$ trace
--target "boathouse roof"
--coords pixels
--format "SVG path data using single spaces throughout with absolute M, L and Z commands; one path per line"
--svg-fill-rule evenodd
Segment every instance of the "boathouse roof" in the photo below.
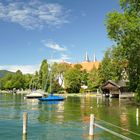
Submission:
M 121 81 L 115 82 L 111 80 L 108 80 L 108 81 L 104 83 L 101 87 L 101 89 L 119 89 L 123 87 L 126 87 L 126 82 L 125 81 Z

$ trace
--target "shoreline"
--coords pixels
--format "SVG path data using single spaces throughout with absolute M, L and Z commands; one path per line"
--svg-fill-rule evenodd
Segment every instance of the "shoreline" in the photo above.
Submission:
M 54 95 L 67 96 L 76 96 L 80 97 L 85 96 L 85 97 L 89 96 L 92 97 L 96 97 L 97 95 L 97 93 L 63 93 L 65 94 L 54 93 Z M 11 91 L 0 90 L 0 93 L 5 94 L 22 94 L 20 95 L 24 94 L 27 95 L 25 94 L 29 94 L 33 91 L 30 90 L 18 91 L 17 92 Z M 36 92 L 42 92 L 43 93 L 43 91 L 39 90 Z M 45 94 L 49 95 L 48 94 L 48 93 L 44 93 Z
M 77 97 L 75 96 L 80 97 L 98 97 L 96 95 L 98 94 L 95 93 L 68 93 L 64 94 L 56 94 L 54 95 L 59 95 L 69 97 L 67 96 L 71 97 L 75 97 L 73 96 Z
M 61 96 L 63 96 L 67 98 L 68 97 L 92 97 L 96 98 L 94 97 L 99 98 L 97 97 L 102 98 L 102 95 L 98 93 L 94 92 L 95 93 L 63 93 L 65 94 L 54 93 L 54 95 Z M 0 94 L 10 95 L 14 94 L 12 95 L 27 95 L 33 92 L 30 90 L 19 91 L 15 92 L 11 91 L 0 90 Z M 37 92 L 39 92 L 43 94 L 45 96 L 49 95 L 49 94 L 40 90 L 37 90 Z M 131 102 L 135 104 L 135 106 L 140 106 L 140 103 L 138 102 Z M 127 99 L 121 99 L 124 100 L 129 100 Z
M 12 91 L 8 90 L 10 91 L 0 90 L 0 93 L 3 94 L 22 94 L 20 95 L 24 94 L 28 94 L 31 93 L 31 90 L 18 91 L 14 92 L 15 91 Z

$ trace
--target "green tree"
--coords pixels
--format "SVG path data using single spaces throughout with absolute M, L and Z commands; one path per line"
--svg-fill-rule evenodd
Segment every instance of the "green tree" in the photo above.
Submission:
M 122 46 L 115 46 L 113 47 L 108 49 L 105 53 L 103 60 L 99 69 L 100 79 L 101 77 L 101 82 L 103 83 L 108 80 L 118 81 L 123 79 L 123 77 L 122 73 L 125 69 L 126 72 L 128 67 L 128 62 L 126 58 L 125 59 L 124 51 Z
M 12 90 L 13 88 L 20 89 L 25 89 L 25 86 L 26 82 L 24 76 L 20 70 L 19 70 L 15 73 L 11 73 L 4 76 L 1 80 L 2 89 L 6 89 L 7 91 L 7 89 Z
M 88 78 L 89 74 L 86 70 L 82 70 L 81 73 L 81 84 L 83 85 L 87 85 L 88 83 Z
M 82 65 L 80 64 L 75 64 L 74 67 L 75 68 L 79 70 L 83 69 L 82 68 Z
M 54 66 L 53 64 L 52 68 L 54 75 L 57 75 L 55 76 L 60 75 L 62 74 L 63 76 L 64 74 L 67 70 L 71 68 L 70 64 L 66 63 L 54 63 Z
M 11 80 L 13 76 L 13 74 L 9 73 L 11 74 L 7 74 L 2 78 L 1 79 L 1 88 L 2 90 L 9 89 L 13 89 L 13 85 Z
M 74 93 L 79 93 L 81 86 L 81 71 L 79 69 L 75 68 L 71 68 L 66 71 L 64 76 L 65 80 L 65 87 L 67 92 Z
M 19 69 L 18 72 L 17 70 L 15 74 L 14 74 L 12 79 L 11 80 L 14 88 L 19 89 L 25 88 L 24 87 L 24 83 L 25 81 L 22 73 Z
M 111 79 L 112 79 L 112 71 L 111 60 L 111 56 L 110 55 L 111 49 L 108 49 L 105 53 L 105 54 L 100 67 L 99 68 L 100 74 L 102 78 L 102 83 L 103 83 L 108 80 Z
M 139 42 L 140 34 L 140 1 L 138 0 L 120 0 L 120 5 L 123 11 L 122 13 L 116 12 L 117 11 L 108 14 L 107 19 L 106 25 L 107 25 L 108 36 L 120 46 L 120 44 L 123 48 L 123 49 L 125 56 L 128 61 L 128 72 L 130 84 L 130 88 L 133 92 L 134 91 L 138 88 L 139 88 L 138 86 L 140 79 L 140 70 L 139 72 L 140 66 L 140 40 Z M 138 95 L 140 96 L 140 91 Z
M 34 89 L 35 90 L 40 88 L 39 77 L 38 71 L 37 70 L 33 76 L 32 74 L 32 76 L 29 83 L 29 88 L 33 90 Z
M 46 91 L 48 89 L 44 89 L 46 86 L 46 82 L 48 75 L 48 64 L 46 59 L 44 59 L 41 64 L 41 66 L 39 72 L 39 81 L 40 87 L 41 89 Z
M 52 66 L 52 73 L 51 77 L 53 82 L 52 81 L 52 89 L 54 92 L 54 89 L 56 93 L 57 92 L 64 89 L 63 88 L 62 86 L 63 86 L 65 72 L 69 69 L 70 69 L 71 65 L 70 67 L 70 64 L 66 63 L 54 63 Z M 60 84 L 59 82 L 59 78 L 61 78 L 62 82 Z M 53 88 L 54 87 L 56 86 L 56 89 Z
M 88 82 L 88 89 L 93 90 L 91 91 L 95 91 L 100 85 L 100 80 L 101 82 L 100 78 L 99 71 L 100 70 L 96 69 L 97 68 L 93 66 L 93 69 L 89 72 L 88 77 L 87 84 Z
M 24 78 L 25 82 L 24 85 L 24 89 L 30 89 L 31 87 L 30 88 L 30 84 L 32 77 L 32 75 L 30 74 L 26 74 L 25 76 L 24 74 Z

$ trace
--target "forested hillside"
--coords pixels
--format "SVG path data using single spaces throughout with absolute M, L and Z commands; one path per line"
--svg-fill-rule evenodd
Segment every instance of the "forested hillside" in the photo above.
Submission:
M 6 70 L 0 70 L 0 78 L 4 77 L 6 74 L 7 74 L 14 73 Z

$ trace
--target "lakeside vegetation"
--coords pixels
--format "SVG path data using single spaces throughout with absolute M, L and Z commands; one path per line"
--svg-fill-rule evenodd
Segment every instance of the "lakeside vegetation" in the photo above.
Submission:
M 108 80 L 118 81 L 121 80 L 127 80 L 128 86 L 131 91 L 135 92 L 136 99 L 140 102 L 140 39 L 140 4 L 139 0 L 120 0 L 120 5 L 122 12 L 115 11 L 108 14 L 106 20 L 106 25 L 108 36 L 113 42 L 114 40 L 114 45 L 110 48 L 106 50 L 104 57 L 98 70 L 94 66 L 90 73 L 82 69 L 81 65 L 78 64 L 73 67 L 66 63 L 54 63 L 51 67 L 52 71 L 51 78 L 49 78 L 50 73 L 49 68 L 50 67 L 47 60 L 43 60 L 39 71 L 38 71 L 33 75 L 30 74 L 24 75 L 19 70 L 15 73 L 7 73 L 4 77 L 0 78 L 0 89 L 5 90 L 12 90 L 13 88 L 20 89 L 41 89 L 50 92 L 50 81 L 51 79 L 53 84 L 52 87 L 52 91 L 57 92 L 64 90 L 69 93 L 77 93 L 86 91 L 80 86 L 85 85 L 88 87 L 88 90 L 94 91 L 104 83 Z M 58 77 L 61 76 L 62 74 L 65 82 L 65 87 L 63 90 L 62 85 L 58 84 Z
M 111 53 L 106 54 L 104 59 L 103 62 L 104 64 L 105 58 L 110 60 L 110 63 L 108 63 L 108 68 L 111 64 L 115 67 L 110 69 L 112 70 L 113 69 L 115 73 L 115 78 L 120 79 L 120 71 L 122 71 L 122 69 L 125 69 L 127 73 L 129 82 L 129 86 L 130 90 L 136 92 L 136 97 L 139 102 L 140 100 L 140 1 L 138 0 L 120 0 L 120 6 L 122 10 L 122 12 L 118 12 L 116 11 L 112 12 L 107 15 L 106 23 L 108 35 L 110 39 L 114 41 L 115 43 L 114 47 L 111 49 Z
M 65 90 L 66 92 L 71 93 L 75 93 L 84 92 L 84 89 L 81 89 L 81 86 L 84 85 L 88 85 L 89 88 L 88 89 L 92 91 L 96 90 L 97 87 L 99 87 L 98 81 L 95 82 L 94 79 L 96 79 L 97 70 L 96 71 L 94 67 L 91 72 L 88 73 L 86 70 L 82 70 L 82 66 L 78 64 L 77 64 L 73 67 L 70 65 L 66 63 L 54 63 L 51 67 L 51 77 L 50 74 L 50 70 L 49 72 L 50 67 L 46 60 L 43 60 L 39 71 L 36 71 L 34 75 L 29 74 L 25 74 L 25 75 L 19 70 L 15 73 L 8 73 L 3 77 L 0 80 L 1 85 L 0 89 L 3 90 L 13 90 L 14 88 L 19 89 L 25 89 L 23 90 L 30 89 L 41 89 L 47 92 L 50 92 L 50 81 L 51 79 L 52 83 L 51 87 L 53 92 L 57 92 Z M 65 82 L 65 87 L 64 89 L 60 83 L 58 83 L 59 78 L 62 74 L 63 76 L 62 80 L 66 81 Z M 92 80 L 94 81 L 91 85 Z

